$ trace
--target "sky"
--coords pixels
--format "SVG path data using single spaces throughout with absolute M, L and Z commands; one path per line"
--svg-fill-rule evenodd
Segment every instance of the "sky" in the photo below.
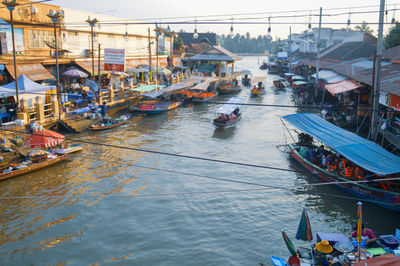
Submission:
M 307 25 L 311 19 L 312 27 L 318 27 L 319 6 L 323 8 L 323 13 L 331 16 L 322 16 L 322 27 L 344 28 L 348 18 L 353 23 L 360 23 L 364 21 L 371 23 L 378 23 L 378 13 L 380 0 L 262 0 L 195 0 L 153 0 L 149 1 L 131 0 L 114 0 L 110 1 L 102 0 L 54 0 L 48 3 L 65 7 L 83 10 L 137 20 L 150 19 L 145 21 L 161 22 L 163 26 L 168 25 L 168 21 L 180 22 L 185 21 L 194 21 L 196 16 L 198 21 L 213 20 L 222 20 L 229 24 L 219 25 L 197 25 L 198 32 L 215 32 L 219 34 L 229 34 L 232 20 L 234 33 L 244 34 L 248 31 L 252 37 L 266 34 L 268 26 L 268 17 L 271 16 L 271 37 L 287 38 L 290 28 L 293 33 L 299 33 L 307 29 Z M 400 15 L 400 11 L 390 11 L 395 8 L 400 8 L 400 0 L 386 0 L 388 12 L 385 21 L 390 22 L 393 16 Z M 182 29 L 187 32 L 193 32 L 195 25 L 178 25 L 170 25 L 173 30 L 178 31 Z M 237 25 L 236 22 L 251 22 L 249 21 L 262 23 L 262 25 Z M 222 17 L 201 17 L 210 15 L 225 15 Z M 323 24 L 325 23 L 342 23 L 341 25 Z M 370 24 L 372 28 L 377 32 L 377 26 Z M 261 14 L 254 14 L 236 15 L 245 13 L 263 13 Z M 354 14 L 359 11 L 372 13 Z M 181 17 L 174 19 L 166 19 L 172 17 Z M 275 18 L 279 15 L 285 18 Z M 385 26 L 386 31 L 389 26 Z

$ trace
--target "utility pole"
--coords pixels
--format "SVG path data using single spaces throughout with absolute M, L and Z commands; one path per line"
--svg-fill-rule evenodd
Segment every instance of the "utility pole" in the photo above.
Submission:
M 292 70 L 291 61 L 292 61 L 291 58 L 291 25 L 289 28 L 289 50 L 288 57 L 289 61 L 288 59 L 289 63 L 289 72 L 290 74 Z
M 102 44 L 98 43 L 98 79 L 99 89 L 100 87 L 100 66 L 101 50 L 101 45 Z
M 59 122 L 61 119 L 61 114 L 62 110 L 61 105 L 61 99 L 60 86 L 59 73 L 58 54 L 57 32 L 57 24 L 59 20 L 60 19 L 64 17 L 64 13 L 61 11 L 53 12 L 53 10 L 50 10 L 48 15 L 47 16 L 53 21 L 54 25 L 54 32 L 55 46 L 56 66 L 56 82 L 57 82 L 56 86 L 58 105 L 59 110 L 58 117 Z
M 380 3 L 379 21 L 378 36 L 377 46 L 376 53 L 375 70 L 373 90 L 372 114 L 370 131 L 372 140 L 374 139 L 378 133 L 379 117 L 379 102 L 380 92 L 381 72 L 382 50 L 383 32 L 384 14 L 385 4 L 385 0 L 381 0 Z
M 95 81 L 95 79 L 94 60 L 94 27 L 98 21 L 96 18 L 95 18 L 91 20 L 89 16 L 88 19 L 85 21 L 90 24 L 91 30 L 91 45 L 92 63 L 92 76 Z
M 320 7 L 319 23 L 319 27 L 317 41 L 317 51 L 316 72 L 315 89 L 315 98 L 319 97 L 318 96 L 318 87 L 319 77 L 320 59 L 320 42 L 321 32 L 322 14 L 322 7 Z
M 151 56 L 152 58 L 151 51 L 151 41 L 150 30 L 150 26 L 148 29 L 148 44 L 149 60 L 149 81 L 151 80 L 152 66 L 152 61 Z
M 4 4 L 6 6 L 10 13 L 10 20 L 12 35 L 13 55 L 14 67 L 14 71 L 16 90 L 16 99 L 18 107 L 19 105 L 19 101 L 18 82 L 18 78 L 16 61 L 16 57 L 15 40 L 14 30 L 13 19 L 13 11 L 18 4 L 16 1 L 17 0 L 11 0 L 9 1 L 5 0 L 5 1 L 1 3 Z

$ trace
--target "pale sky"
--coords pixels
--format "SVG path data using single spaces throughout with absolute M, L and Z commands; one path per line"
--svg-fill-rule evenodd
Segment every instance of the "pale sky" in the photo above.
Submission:
M 244 34 L 249 31 L 252 37 L 267 33 L 268 18 L 271 11 L 271 36 L 276 37 L 286 38 L 289 33 L 290 25 L 293 32 L 298 33 L 305 30 L 310 19 L 309 16 L 295 18 L 294 14 L 299 15 L 309 14 L 308 10 L 323 8 L 323 14 L 331 14 L 345 13 L 341 15 L 332 17 L 322 17 L 322 27 L 342 28 L 347 25 L 324 25 L 324 22 L 335 22 L 346 23 L 349 17 L 348 12 L 371 11 L 379 11 L 380 0 L 284 0 L 203 0 L 199 1 L 185 0 L 110 0 L 55 0 L 49 3 L 66 7 L 111 15 L 136 20 L 152 18 L 189 17 L 185 18 L 174 19 L 171 21 L 193 21 L 195 16 L 198 16 L 197 21 L 222 19 L 221 17 L 213 18 L 203 18 L 199 16 L 208 15 L 228 15 L 223 18 L 234 21 L 249 21 L 266 22 L 262 25 L 233 25 L 235 33 Z M 198 32 L 204 32 L 211 31 L 220 34 L 228 34 L 232 25 L 197 25 Z M 372 23 L 378 23 L 378 12 L 368 14 L 350 14 L 351 23 L 366 21 Z M 176 31 L 183 29 L 188 32 L 193 32 L 194 25 L 171 25 L 172 29 Z M 386 2 L 389 10 L 394 8 L 393 4 L 397 4 L 396 8 L 400 8 L 400 0 L 390 0 Z M 390 10 L 384 20 L 390 22 L 394 14 L 400 18 L 400 9 L 394 13 Z M 318 27 L 318 17 L 312 15 L 312 27 Z M 257 15 L 231 15 L 229 14 L 266 13 Z M 279 15 L 291 16 L 286 18 L 272 18 Z M 167 26 L 167 19 L 159 19 L 163 24 Z M 284 13 L 272 13 L 278 11 L 292 11 Z M 328 10 L 333 8 L 345 8 L 337 10 Z M 320 11 L 312 11 L 312 14 L 318 14 Z M 377 29 L 377 25 L 371 25 L 372 28 Z M 288 23 L 276 25 L 277 22 Z M 359 9 L 363 6 L 372 6 Z M 253 18 L 262 18 L 257 21 Z

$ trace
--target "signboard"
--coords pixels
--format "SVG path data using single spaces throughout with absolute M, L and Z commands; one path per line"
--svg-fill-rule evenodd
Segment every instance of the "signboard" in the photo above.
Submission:
M 105 49 L 104 52 L 104 70 L 107 71 L 119 71 L 124 72 L 125 70 L 125 49 Z
M 281 59 L 287 59 L 288 55 L 287 56 L 287 52 L 278 52 L 278 58 Z

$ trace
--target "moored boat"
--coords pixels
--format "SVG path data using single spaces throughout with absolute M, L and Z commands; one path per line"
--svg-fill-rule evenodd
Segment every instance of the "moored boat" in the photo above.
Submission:
M 243 102 L 243 98 L 236 97 L 232 97 L 228 100 L 227 104 L 225 104 L 217 109 L 216 114 L 219 116 L 213 120 L 213 124 L 217 127 L 219 127 L 224 128 L 233 126 L 242 118 L 240 104 L 241 103 Z
M 337 170 L 330 170 L 316 162 L 308 160 L 304 154 L 304 147 L 313 149 L 312 141 L 305 142 L 301 141 L 287 145 L 291 156 L 311 173 L 317 176 L 323 181 L 332 182 L 340 188 L 358 197 L 369 200 L 382 206 L 393 210 L 400 211 L 400 183 L 396 180 L 392 178 L 400 173 L 400 157 L 390 153 L 380 146 L 357 135 L 335 126 L 315 114 L 294 114 L 283 117 L 283 119 L 302 131 L 317 139 L 325 145 L 329 146 L 332 149 L 323 151 L 335 156 L 340 156 L 348 162 L 344 168 L 344 174 Z M 364 174 L 356 177 L 356 174 L 350 175 L 358 166 Z
M 131 118 L 130 117 L 130 116 L 125 115 L 115 119 L 106 119 L 105 117 L 101 123 L 89 126 L 89 129 L 94 131 L 98 131 L 110 129 L 117 127 L 126 123 L 127 119 Z
M 239 73 L 235 73 L 232 75 L 224 78 L 224 79 L 219 86 L 218 85 L 217 91 L 222 94 L 230 94 L 240 92 L 242 88 L 239 83 L 237 79 L 237 77 L 241 74 Z
M 8 179 L 9 178 L 18 176 L 29 173 L 55 164 L 68 158 L 68 155 L 61 155 L 51 154 L 42 150 L 43 155 L 37 156 L 33 156 L 28 160 L 18 163 L 10 164 L 8 167 L 0 169 L 0 180 Z

